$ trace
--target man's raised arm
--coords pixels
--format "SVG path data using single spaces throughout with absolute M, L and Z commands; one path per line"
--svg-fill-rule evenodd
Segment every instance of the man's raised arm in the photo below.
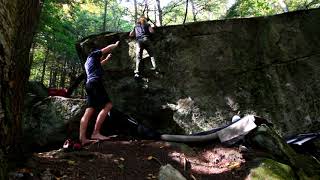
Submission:
M 111 44 L 101 49 L 102 53 L 105 54 L 105 53 L 109 53 L 115 48 L 119 45 L 119 41 L 115 42 L 117 43 Z

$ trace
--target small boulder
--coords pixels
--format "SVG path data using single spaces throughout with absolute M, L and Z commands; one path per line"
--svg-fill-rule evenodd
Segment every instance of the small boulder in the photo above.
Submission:
M 186 180 L 186 179 L 179 171 L 172 167 L 172 165 L 168 164 L 164 166 L 162 166 L 160 167 L 159 176 L 159 180 Z

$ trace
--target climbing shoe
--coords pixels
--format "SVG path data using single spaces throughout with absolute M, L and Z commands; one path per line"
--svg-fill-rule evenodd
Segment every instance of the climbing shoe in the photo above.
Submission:
M 68 151 L 66 152 L 73 151 L 77 151 L 82 149 L 81 143 L 77 140 L 75 141 L 71 140 L 73 139 L 68 139 L 64 142 L 63 147 L 64 151 Z
M 135 79 L 139 79 L 140 77 L 141 76 L 137 73 L 135 73 L 134 77 Z

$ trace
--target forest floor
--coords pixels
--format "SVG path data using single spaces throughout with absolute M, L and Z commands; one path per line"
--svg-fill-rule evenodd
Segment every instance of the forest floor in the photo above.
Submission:
M 34 153 L 24 166 L 11 173 L 11 179 L 19 179 L 12 176 L 17 177 L 23 173 L 25 179 L 81 179 L 94 180 L 99 179 L 118 180 L 129 180 L 158 179 L 159 170 L 161 165 L 171 164 L 175 168 L 187 179 L 197 180 L 208 179 L 246 179 L 249 173 L 248 162 L 254 157 L 248 151 L 242 152 L 240 146 L 230 147 L 226 147 L 218 143 L 203 145 L 186 145 L 178 143 L 172 143 L 160 141 L 146 140 L 133 140 L 127 139 L 115 138 L 111 140 L 95 143 L 85 147 L 80 150 L 67 152 L 62 149 L 52 150 L 45 152 Z

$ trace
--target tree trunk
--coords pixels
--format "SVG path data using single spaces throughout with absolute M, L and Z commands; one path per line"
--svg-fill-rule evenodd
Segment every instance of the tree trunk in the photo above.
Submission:
M 159 22 L 158 24 L 159 20 L 157 18 L 157 8 L 155 4 L 154 8 L 154 12 L 153 10 L 154 14 L 154 24 L 158 26 L 159 26 Z
M 64 67 L 63 65 L 61 72 L 60 79 L 59 87 L 64 88 L 65 86 L 66 79 L 67 73 L 66 75 L 67 64 L 67 60 L 65 59 L 64 63 Z
M 70 97 L 74 91 L 79 85 L 81 82 L 85 80 L 86 76 L 85 72 L 84 74 L 83 72 L 82 74 L 75 78 L 72 78 L 72 81 L 70 81 L 70 85 L 71 84 L 67 91 L 66 97 Z
M 30 54 L 29 55 L 29 59 L 31 60 L 31 64 L 32 64 L 34 55 L 35 48 L 36 46 L 36 42 L 33 42 L 31 46 Z
M 188 10 L 188 0 L 186 0 L 186 6 L 185 15 L 184 19 L 183 24 L 185 24 L 187 16 Z
M 48 88 L 52 88 L 52 82 L 51 84 L 52 80 L 52 69 L 50 69 L 49 76 Z
M 24 98 L 25 86 L 28 80 L 30 72 L 31 61 L 29 58 L 29 53 L 37 22 L 38 23 L 40 11 L 40 0 L 30 0 L 26 1 L 14 0 L 1 0 L 0 3 L 0 60 L 0 179 L 8 179 L 7 159 L 7 155 L 15 152 L 17 156 L 22 155 L 22 153 L 17 153 L 19 150 L 20 140 L 22 131 L 21 122 L 21 116 Z
M 160 3 L 160 0 L 156 0 L 158 12 L 158 21 L 160 26 L 162 26 L 163 19 L 162 18 L 162 11 Z
M 52 77 L 52 81 L 51 84 L 52 82 L 52 87 L 57 87 L 57 80 L 58 78 L 57 77 L 58 73 L 56 68 L 53 69 Z
M 53 67 L 51 67 L 50 73 L 50 77 L 49 88 L 56 88 L 57 86 L 57 77 L 58 73 L 57 72 L 57 68 Z
M 137 9 L 137 0 L 134 0 L 134 11 L 135 9 L 134 16 L 134 25 L 136 22 L 138 14 Z
M 104 12 L 103 23 L 102 31 L 105 32 L 106 30 L 106 23 L 107 9 L 107 2 L 108 4 L 107 0 L 105 0 Z
M 143 13 L 144 15 L 146 10 L 146 17 L 149 18 L 149 11 L 148 0 L 145 0 L 145 11 Z
M 194 22 L 198 21 L 197 20 L 196 17 L 196 13 L 195 9 L 194 0 L 190 0 L 191 5 L 192 9 L 193 17 Z
M 42 71 L 41 78 L 40 82 L 43 83 L 44 81 L 46 66 L 46 65 L 49 53 L 49 48 L 46 49 L 46 50 L 44 59 L 42 67 Z

